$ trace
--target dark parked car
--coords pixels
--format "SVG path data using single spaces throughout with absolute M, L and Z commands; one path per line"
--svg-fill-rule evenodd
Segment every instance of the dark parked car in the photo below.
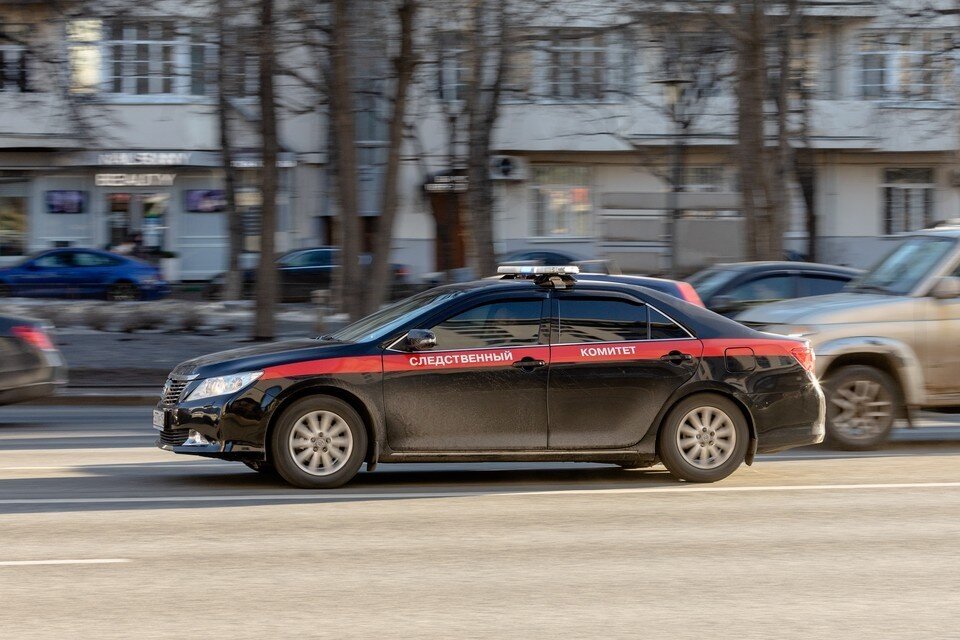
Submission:
M 862 272 L 852 268 L 816 263 L 788 262 L 771 262 L 722 264 L 703 270 L 688 278 L 687 282 L 692 285 L 708 308 L 718 313 L 732 317 L 748 308 L 759 304 L 783 300 L 836 293 Z
M 675 478 L 708 483 L 726 477 L 757 454 L 821 442 L 824 434 L 824 398 L 813 372 L 814 355 L 805 341 L 761 333 L 705 309 L 637 285 L 576 275 L 571 267 L 515 267 L 500 278 L 439 287 L 403 300 L 328 336 L 249 347 L 196 358 L 172 370 L 153 416 L 160 449 L 242 462 L 259 471 L 276 472 L 291 484 L 306 488 L 332 488 L 348 482 L 362 467 L 391 462 L 563 461 L 604 462 L 635 469 L 662 461 Z
M 296 301 L 309 300 L 313 291 L 326 289 L 330 287 L 333 270 L 337 267 L 339 251 L 336 247 L 319 247 L 292 251 L 281 256 L 276 260 L 280 284 L 280 298 L 285 301 Z M 409 270 L 401 265 L 393 264 L 391 268 L 392 279 L 390 285 L 391 297 L 396 298 L 407 294 L 406 288 L 409 284 Z M 225 275 L 220 273 L 209 282 L 204 292 L 206 299 L 215 300 L 221 298 Z M 243 296 L 247 298 L 254 296 L 256 277 L 256 269 L 245 269 L 244 274 Z M 369 266 L 370 256 L 365 254 L 361 256 L 361 265 Z
M 533 264 L 545 266 L 560 266 L 571 265 L 583 259 L 583 258 L 566 252 L 553 250 L 523 250 L 500 257 L 500 263 L 506 265 L 521 263 Z
M 92 249 L 63 248 L 46 251 L 29 258 L 14 266 L 0 269 L 0 296 L 104 298 L 116 301 L 149 300 L 162 298 L 169 294 L 169 288 L 157 267 L 135 258 Z
M 589 276 L 591 280 L 610 282 L 617 282 L 650 288 L 654 290 L 683 300 L 687 302 L 701 307 L 705 306 L 693 286 L 686 282 L 646 276 L 612 275 L 585 273 L 583 277 Z
M 50 338 L 43 324 L 34 320 L 0 315 L 0 405 L 4 405 L 39 398 L 52 394 L 56 387 L 66 383 L 66 368 L 62 357 Z

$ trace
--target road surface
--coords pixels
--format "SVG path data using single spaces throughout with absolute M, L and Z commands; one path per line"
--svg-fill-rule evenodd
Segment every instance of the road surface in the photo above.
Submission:
M 176 457 L 152 448 L 149 408 L 45 407 L 0 408 L 0 628 L 6 638 L 273 638 L 286 637 L 589 638 L 960 638 L 960 440 L 939 441 L 956 430 L 928 425 L 913 438 L 876 454 L 856 455 L 813 449 L 763 457 L 719 485 L 678 485 L 661 469 L 625 471 L 603 465 L 384 465 L 339 491 L 307 493 L 265 479 L 237 464 Z

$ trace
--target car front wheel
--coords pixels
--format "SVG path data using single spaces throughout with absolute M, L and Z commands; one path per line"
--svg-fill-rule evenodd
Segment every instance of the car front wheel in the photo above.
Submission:
M 349 404 L 339 399 L 327 396 L 319 396 L 299 400 L 286 409 L 280 417 L 271 437 L 271 461 L 282 478 L 291 484 L 302 488 L 313 489 L 335 488 L 346 483 L 356 475 L 365 458 L 367 447 L 367 437 L 364 425 L 359 415 Z
M 668 470 L 675 478 L 690 482 L 715 482 L 727 477 L 737 469 L 744 460 L 749 440 L 749 431 L 745 417 L 735 403 L 724 397 L 713 394 L 699 394 L 681 401 L 668 415 L 659 435 L 659 452 L 661 460 Z
M 876 448 L 886 441 L 895 421 L 900 394 L 895 383 L 888 374 L 874 367 L 862 365 L 853 365 L 844 367 L 829 376 L 824 383 L 827 406 L 826 439 L 831 446 L 846 450 L 870 450 Z

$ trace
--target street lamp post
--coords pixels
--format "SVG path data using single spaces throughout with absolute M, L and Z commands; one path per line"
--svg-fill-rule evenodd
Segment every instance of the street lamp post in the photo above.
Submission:
M 663 85 L 664 91 L 664 102 L 669 112 L 673 127 L 671 151 L 671 187 L 668 198 L 668 208 L 669 212 L 666 228 L 668 239 L 668 272 L 671 278 L 676 278 L 678 274 L 677 267 L 677 232 L 678 222 L 681 216 L 679 194 L 683 189 L 684 175 L 684 145 L 683 128 L 679 110 L 681 104 L 684 87 L 689 84 L 689 80 L 676 76 L 659 81 Z

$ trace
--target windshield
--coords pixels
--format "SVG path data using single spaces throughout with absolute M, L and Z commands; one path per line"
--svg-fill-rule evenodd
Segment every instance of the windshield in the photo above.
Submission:
M 846 287 L 847 291 L 904 295 L 909 294 L 953 248 L 955 244 L 954 239 L 923 236 L 915 236 L 906 240 L 886 256 L 872 269 L 859 278 L 853 281 Z
M 714 268 L 710 268 L 693 275 L 692 277 L 688 279 L 688 283 L 693 286 L 699 296 L 703 300 L 708 300 L 718 291 L 735 277 L 738 272 L 731 270 L 727 270 Z
M 345 342 L 361 342 L 379 340 L 384 338 L 397 329 L 416 317 L 464 294 L 465 290 L 453 290 L 444 289 L 428 291 L 403 300 L 382 309 L 330 335 L 328 339 Z

